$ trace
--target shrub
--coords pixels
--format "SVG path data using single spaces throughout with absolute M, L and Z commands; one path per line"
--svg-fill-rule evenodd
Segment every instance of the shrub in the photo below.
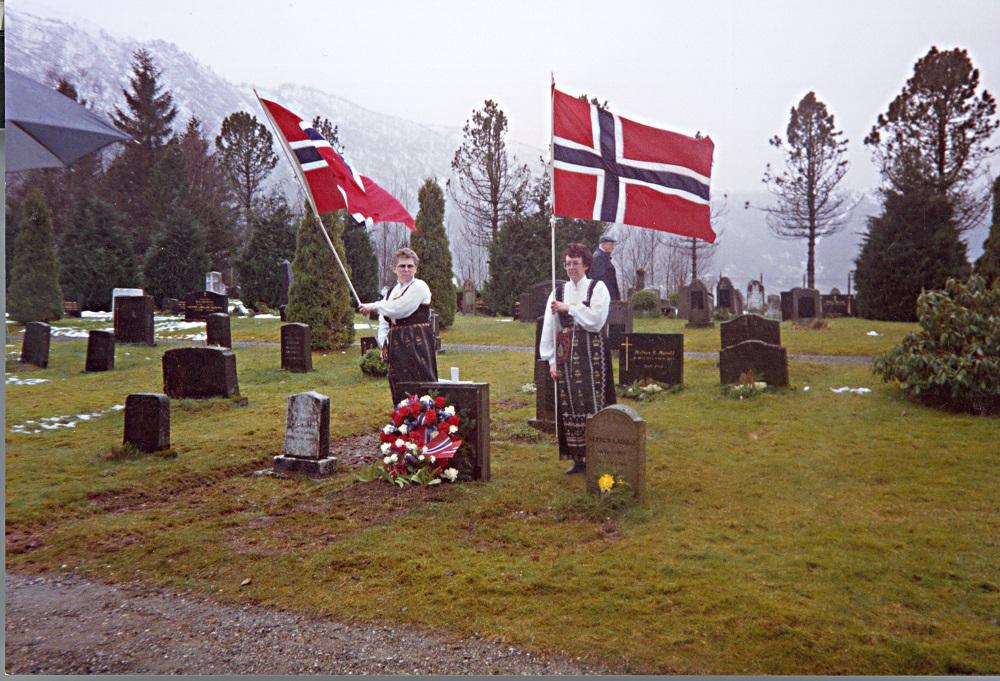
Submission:
M 365 352 L 360 361 L 360 368 L 365 375 L 377 377 L 383 377 L 387 375 L 387 368 L 385 364 L 382 360 L 380 350 L 376 348 L 372 348 Z
M 734 318 L 734 314 L 728 309 L 724 308 L 718 308 L 713 311 L 712 317 L 714 321 L 728 321 Z
M 633 306 L 634 312 L 643 317 L 660 317 L 660 301 L 657 291 L 646 289 L 635 292 L 632 296 L 631 301 Z
M 61 319 L 63 294 L 59 284 L 59 264 L 56 257 L 53 236 L 51 212 L 40 190 L 35 189 L 29 193 L 23 204 L 19 230 L 15 245 L 15 252 L 7 303 L 7 311 L 12 319 L 23 323 L 31 321 L 51 321 Z
M 921 331 L 908 334 L 899 347 L 876 358 L 873 369 L 885 382 L 898 381 L 903 391 L 912 397 L 930 404 L 981 414 L 997 413 L 1000 408 L 1000 287 L 988 288 L 981 277 L 975 275 L 965 282 L 949 278 L 943 290 L 924 291 L 917 299 L 917 309 Z

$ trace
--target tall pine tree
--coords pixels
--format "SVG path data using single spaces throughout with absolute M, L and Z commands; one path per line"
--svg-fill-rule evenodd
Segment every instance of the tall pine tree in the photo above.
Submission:
M 261 303 L 273 308 L 278 308 L 281 291 L 281 276 L 278 263 L 286 259 L 291 260 L 294 256 L 296 244 L 295 219 L 286 201 L 279 193 L 258 202 L 252 218 L 250 238 L 245 247 L 237 264 L 237 268 L 243 300 L 256 310 Z
M 139 283 L 139 275 L 129 236 L 123 225 L 122 216 L 109 204 L 94 197 L 77 205 L 71 224 L 60 244 L 61 276 L 61 286 L 64 294 L 78 300 L 82 310 L 110 311 L 112 289 L 118 287 L 136 287 Z
M 378 263 L 370 236 L 364 223 L 355 220 L 347 214 L 344 219 L 345 224 L 343 238 L 347 259 L 347 264 L 351 273 L 353 285 L 362 301 L 371 301 L 377 299 L 379 295 L 378 276 Z
M 310 327 L 312 350 L 342 349 L 352 343 L 354 335 L 353 321 L 354 309 L 347 284 L 314 218 L 311 206 L 307 205 L 305 215 L 298 225 L 295 255 L 292 265 L 293 282 L 290 288 L 286 317 L 289 322 L 305 323 Z M 342 213 L 324 213 L 323 223 L 342 261 L 345 262 L 344 247 L 341 234 L 343 221 Z
M 416 230 L 411 237 L 410 246 L 420 257 L 418 277 L 425 281 L 430 289 L 432 298 L 431 306 L 439 314 L 441 326 L 448 327 L 453 325 L 457 307 L 455 287 L 453 281 L 452 261 L 449 243 L 444 224 L 444 214 L 445 206 L 444 195 L 436 180 L 432 178 L 425 181 L 419 191 L 418 198 L 420 207 L 416 219 Z
M 993 181 L 992 189 L 993 205 L 992 222 L 988 237 L 983 245 L 984 252 L 976 261 L 974 270 L 976 274 L 983 277 L 987 286 L 1000 285 L 1000 176 Z
M 273 136 L 264 124 L 260 123 L 254 116 L 242 110 L 231 114 L 224 119 L 220 133 L 215 139 L 215 144 L 219 154 L 221 165 L 225 172 L 242 208 L 245 222 L 249 224 L 254 205 L 259 196 L 262 185 L 277 163 L 277 157 L 273 150 Z
M 59 265 L 54 248 L 51 213 L 40 190 L 31 190 L 22 205 L 20 225 L 15 247 L 13 265 L 7 303 L 7 311 L 12 319 L 20 322 L 57 320 L 61 317 L 63 296 L 59 283 Z

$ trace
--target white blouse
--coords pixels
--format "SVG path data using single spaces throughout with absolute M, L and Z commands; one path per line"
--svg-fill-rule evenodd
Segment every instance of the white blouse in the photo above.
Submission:
M 421 304 L 431 304 L 431 292 L 425 281 L 415 278 L 407 285 L 396 284 L 390 292 L 387 298 L 375 302 L 375 307 L 379 315 L 379 325 L 377 333 L 377 340 L 379 347 L 383 346 L 388 335 L 389 329 L 389 319 L 396 320 L 405 318 L 413 314 Z
M 564 284 L 563 302 L 570 304 L 569 315 L 587 332 L 600 332 L 606 323 L 610 306 L 610 294 L 605 284 L 601 281 L 597 281 L 591 298 L 589 307 L 582 304 L 585 299 L 591 280 L 584 275 L 576 285 L 570 280 Z M 551 311 L 551 305 L 555 298 L 555 291 L 550 293 L 546 303 L 543 327 L 539 345 L 539 358 L 547 361 L 554 366 L 556 362 L 554 334 L 561 328 L 558 318 L 558 314 Z

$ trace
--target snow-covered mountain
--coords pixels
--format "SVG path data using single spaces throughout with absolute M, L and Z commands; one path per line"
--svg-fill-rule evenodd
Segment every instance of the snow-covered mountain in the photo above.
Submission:
M 148 49 L 161 71 L 162 86 L 171 91 L 179 113 L 174 125 L 181 130 L 190 116 L 195 114 L 214 139 L 225 116 L 242 109 L 265 119 L 249 84 L 234 84 L 169 41 L 143 42 L 111 35 L 97 26 L 43 17 L 6 7 L 6 64 L 41 82 L 53 83 L 58 76 L 68 78 L 95 110 L 108 116 L 115 106 L 123 106 L 122 89 L 127 88 L 133 51 L 140 47 Z M 321 115 L 338 126 L 340 137 L 355 166 L 393 193 L 415 216 L 419 186 L 430 176 L 443 181 L 451 176 L 450 162 L 461 139 L 461 120 L 452 128 L 432 126 L 372 111 L 338 96 L 290 82 L 260 95 L 276 100 L 306 118 Z M 768 293 L 803 284 L 806 242 L 780 240 L 769 234 L 762 211 L 742 208 L 747 200 L 756 208 L 770 204 L 770 196 L 765 193 L 728 195 L 728 209 L 718 222 L 723 233 L 707 281 L 712 286 L 721 274 L 729 277 L 737 287 L 744 289 L 748 281 L 763 274 Z M 817 246 L 817 285 L 824 293 L 834 286 L 846 292 L 847 277 L 857 253 L 868 216 L 880 211 L 876 195 L 870 193 L 854 211 L 849 224 L 839 234 L 822 239 Z M 538 156 L 547 155 L 543 150 L 512 142 L 511 150 L 536 172 Z M 968 234 L 969 253 L 972 260 L 980 254 L 988 231 L 986 224 Z M 281 162 L 273 180 L 294 196 L 296 192 L 291 170 Z M 447 223 L 453 243 L 461 238 L 460 219 L 449 200 Z

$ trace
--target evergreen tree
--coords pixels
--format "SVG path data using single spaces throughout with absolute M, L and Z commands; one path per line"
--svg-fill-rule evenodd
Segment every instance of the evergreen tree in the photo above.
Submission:
M 912 186 L 903 191 L 886 190 L 883 215 L 871 218 L 856 265 L 855 281 L 857 286 L 859 315 L 867 318 L 896 321 L 915 321 L 917 317 L 916 302 L 922 290 L 941 289 L 949 277 L 965 279 L 969 274 L 965 242 L 961 241 L 954 217 L 955 210 L 947 196 L 935 193 L 925 186 L 923 190 Z
M 178 144 L 174 143 L 165 147 L 152 173 L 148 201 L 152 215 L 156 216 L 153 225 L 154 240 L 144 259 L 143 274 L 145 289 L 158 301 L 162 296 L 178 297 L 204 288 L 204 278 L 210 264 L 204 230 L 191 208 L 190 191 L 183 154 Z
M 294 257 L 296 245 L 295 219 L 286 201 L 279 193 L 261 200 L 252 217 L 250 238 L 237 264 L 237 269 L 243 300 L 256 310 L 259 302 L 276 309 L 279 304 L 282 284 L 279 263 L 286 259 L 290 260 Z
M 466 221 L 467 236 L 486 246 L 496 238 L 500 224 L 507 215 L 514 192 L 530 178 L 527 166 L 517 164 L 516 158 L 509 157 L 506 145 L 507 117 L 495 102 L 486 99 L 482 110 L 474 110 L 471 119 L 463 127 L 463 140 L 451 163 L 457 182 L 457 188 L 449 183 L 452 196 Z
M 265 125 L 259 122 L 254 116 L 242 110 L 231 114 L 224 119 L 220 133 L 215 139 L 215 144 L 220 156 L 220 162 L 243 209 L 244 217 L 248 225 L 251 219 L 250 215 L 263 183 L 277 163 L 277 157 L 273 150 L 273 137 Z
M 373 301 L 379 297 L 378 273 L 378 263 L 370 236 L 364 223 L 355 220 L 349 216 L 345 216 L 344 220 L 345 224 L 343 240 L 347 258 L 347 264 L 351 273 L 353 285 L 362 301 Z
M 808 92 L 796 107 L 792 108 L 786 132 L 787 144 L 777 135 L 769 143 L 784 152 L 784 170 L 778 173 L 768 165 L 762 181 L 777 200 L 777 205 L 765 209 L 768 225 L 773 233 L 781 239 L 807 240 L 807 288 L 815 288 L 815 255 L 816 243 L 819 238 L 839 232 L 845 224 L 847 197 L 837 193 L 836 188 L 847 172 L 847 141 L 835 127 L 833 114 L 828 112 L 826 105 L 816 97 L 814 92 Z
M 123 90 L 126 108 L 115 107 L 112 117 L 114 124 L 132 137 L 136 143 L 125 145 L 123 153 L 115 159 L 104 178 L 103 193 L 124 215 L 131 233 L 137 257 L 142 258 L 149 246 L 153 233 L 153 224 L 157 217 L 150 209 L 148 204 L 151 176 L 161 150 L 172 136 L 172 123 L 177 114 L 171 92 L 163 90 L 160 81 L 161 72 L 156 66 L 150 53 L 143 49 L 134 52 L 130 82 L 131 90 Z
M 415 223 L 416 230 L 411 237 L 410 246 L 420 258 L 418 276 L 425 281 L 430 289 L 432 298 L 432 308 L 440 315 L 440 324 L 445 328 L 453 325 L 457 305 L 451 254 L 448 238 L 444 226 L 444 216 L 445 206 L 444 195 L 436 179 L 426 179 L 418 194 L 419 208 Z
M 994 180 L 992 189 L 993 203 L 992 223 L 990 228 L 989 235 L 983 245 L 983 254 L 976 260 L 974 272 L 984 279 L 987 287 L 1000 284 L 1000 176 Z
M 7 311 L 12 319 L 20 322 L 57 320 L 61 317 L 63 296 L 59 283 L 59 264 L 57 260 L 53 240 L 51 213 L 40 190 L 32 190 L 22 204 L 20 225 L 14 252 L 14 260 L 7 303 Z
M 310 325 L 312 350 L 337 349 L 347 347 L 353 341 L 354 333 L 353 323 L 354 309 L 347 284 L 313 216 L 311 206 L 307 205 L 305 215 L 298 225 L 293 271 L 293 282 L 290 288 L 286 317 L 289 322 L 298 322 Z M 323 223 L 342 261 L 345 262 L 344 247 L 341 235 L 343 219 L 340 213 L 328 213 L 323 216 Z
M 122 218 L 111 205 L 94 197 L 78 205 L 70 227 L 62 239 L 59 250 L 61 263 L 61 286 L 64 294 L 77 299 L 84 310 L 110 310 L 112 289 L 118 287 L 136 287 L 139 283 L 138 271 L 129 237 L 122 223 Z
M 961 232 L 978 223 L 987 210 L 989 197 L 978 190 L 982 164 L 996 149 L 989 146 L 990 138 L 1000 125 L 996 118 L 996 102 L 988 90 L 978 94 L 980 75 L 965 49 L 941 51 L 935 46 L 915 64 L 913 75 L 906 83 L 902 91 L 890 104 L 886 113 L 881 114 L 864 142 L 871 147 L 887 187 L 899 191 L 910 182 L 909 176 L 917 173 L 934 194 L 946 196 L 953 206 L 955 222 Z

